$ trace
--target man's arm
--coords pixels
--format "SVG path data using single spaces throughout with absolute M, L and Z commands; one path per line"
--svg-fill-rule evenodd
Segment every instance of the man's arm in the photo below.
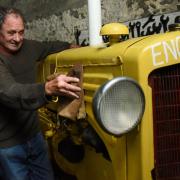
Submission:
M 79 98 L 78 97 L 76 93 L 82 90 L 78 87 L 70 84 L 71 83 L 78 82 L 78 78 L 69 77 L 62 75 L 57 76 L 56 78 L 45 83 L 23 84 L 16 82 L 15 80 L 2 61 L 0 61 L 0 103 L 8 107 L 18 109 L 22 109 L 31 110 L 36 109 L 42 106 L 48 102 L 46 98 L 46 95 L 62 95 L 71 96 L 75 98 Z
M 81 47 L 79 45 L 71 44 L 67 42 L 59 41 L 53 41 L 41 42 L 33 40 L 30 41 L 34 44 L 32 46 L 34 50 L 35 48 L 37 53 L 38 51 L 39 55 L 38 60 L 42 60 L 46 58 L 46 56 L 47 56 L 54 53 L 60 52 L 64 50 L 73 48 L 77 48 Z
M 31 44 L 31 46 L 35 51 L 38 55 L 37 60 L 39 61 L 45 59 L 46 57 L 47 56 L 54 53 L 60 52 L 67 49 L 71 48 L 71 44 L 67 42 L 58 41 L 46 42 L 41 42 L 33 40 L 26 40 L 29 41 Z

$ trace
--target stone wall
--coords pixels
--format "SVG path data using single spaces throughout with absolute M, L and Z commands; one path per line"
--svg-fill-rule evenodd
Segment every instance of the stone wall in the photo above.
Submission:
M 24 14 L 27 21 L 26 32 L 26 37 L 31 39 L 44 40 L 65 40 L 71 42 L 75 42 L 75 33 L 77 29 L 81 31 L 80 40 L 80 44 L 84 39 L 88 37 L 88 15 L 87 0 L 37 0 L 0 0 L 0 5 L 13 6 L 17 8 L 21 9 Z M 179 0 L 121 0 L 101 0 L 102 8 L 102 22 L 103 24 L 111 22 L 124 22 L 141 18 L 150 16 L 151 14 L 157 15 L 179 11 L 178 6 Z

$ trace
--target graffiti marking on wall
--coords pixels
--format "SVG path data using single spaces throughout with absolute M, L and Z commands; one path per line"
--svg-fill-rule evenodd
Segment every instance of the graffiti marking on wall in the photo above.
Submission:
M 149 35 L 161 33 L 168 31 L 168 27 L 170 24 L 179 23 L 180 23 L 180 12 L 175 12 L 173 13 L 166 14 L 160 15 L 152 15 L 148 17 L 124 22 L 129 28 L 129 32 L 130 32 L 129 38 L 139 37 Z M 84 46 L 88 45 L 88 30 L 81 30 L 77 29 L 76 33 L 73 35 L 75 35 L 76 43 L 80 44 L 80 45 Z M 106 37 L 102 40 L 106 41 Z
M 126 22 L 124 23 L 129 27 L 130 33 L 130 37 L 137 37 L 149 35 L 154 34 L 162 33 L 167 31 L 168 29 L 168 25 L 175 23 L 180 23 L 180 12 L 175 12 L 173 13 L 160 15 L 158 16 L 152 15 L 146 18 L 139 19 Z

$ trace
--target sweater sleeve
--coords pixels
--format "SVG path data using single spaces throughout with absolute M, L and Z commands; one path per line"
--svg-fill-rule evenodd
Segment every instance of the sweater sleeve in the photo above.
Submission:
M 70 43 L 67 42 L 57 41 L 42 42 L 34 41 L 34 47 L 36 50 L 36 52 L 39 52 L 39 56 L 37 60 L 41 60 L 45 58 L 47 56 L 54 53 L 60 52 L 62 51 L 70 48 Z
M 1 104 L 7 107 L 16 109 L 33 110 L 38 108 L 44 105 L 47 101 L 46 97 L 45 96 L 45 88 L 43 83 L 26 84 L 22 84 L 15 81 L 15 80 L 4 63 L 3 60 L 0 59 L 0 104 Z

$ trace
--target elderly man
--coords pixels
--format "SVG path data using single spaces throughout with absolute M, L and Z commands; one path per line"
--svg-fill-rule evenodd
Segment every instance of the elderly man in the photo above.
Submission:
M 53 172 L 48 158 L 47 147 L 41 134 L 36 110 L 48 102 L 47 98 L 52 95 L 62 95 L 71 96 L 78 99 L 78 93 L 81 89 L 77 86 L 70 84 L 79 81 L 77 78 L 70 77 L 63 75 L 59 75 L 54 79 L 45 83 L 35 83 L 35 73 L 36 61 L 44 59 L 48 54 L 70 48 L 70 44 L 66 42 L 60 42 L 56 44 L 52 43 L 45 43 L 24 39 L 24 33 L 25 29 L 24 24 L 24 19 L 20 11 L 15 9 L 1 7 L 0 10 L 0 179 L 7 180 L 53 180 Z

